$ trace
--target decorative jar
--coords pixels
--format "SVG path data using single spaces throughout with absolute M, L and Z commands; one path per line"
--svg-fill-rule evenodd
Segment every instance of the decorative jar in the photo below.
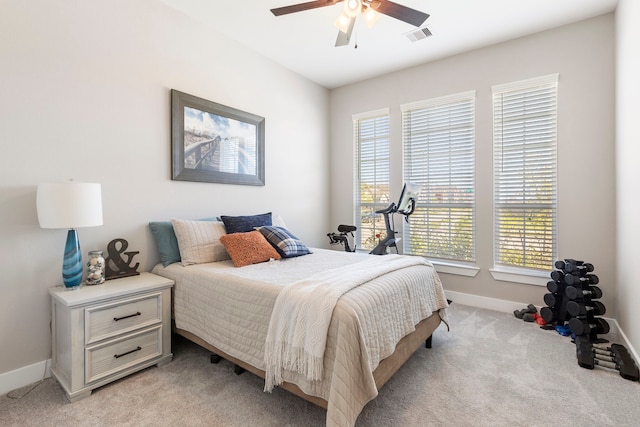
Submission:
M 89 251 L 89 259 L 87 263 L 87 274 L 86 285 L 98 285 L 104 283 L 105 279 L 105 260 L 103 257 L 103 251 L 95 250 L 97 251 Z

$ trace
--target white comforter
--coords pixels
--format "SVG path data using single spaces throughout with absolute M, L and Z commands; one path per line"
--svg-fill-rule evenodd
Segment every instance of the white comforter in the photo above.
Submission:
M 393 353 L 396 343 L 404 336 L 413 331 L 416 324 L 433 313 L 446 307 L 447 303 L 439 278 L 431 265 L 427 263 L 405 268 L 379 277 L 342 295 L 335 307 L 327 338 L 322 381 L 311 381 L 294 372 L 285 371 L 283 377 L 285 381 L 294 383 L 307 394 L 320 397 L 328 401 L 327 426 L 349 426 L 354 424 L 358 415 L 366 403 L 378 394 L 372 374 L 380 361 Z M 354 264 L 370 259 L 370 255 L 315 249 L 312 255 L 237 268 L 229 261 L 188 266 L 174 264 L 165 268 L 158 264 L 152 272 L 176 280 L 174 291 L 174 314 L 177 327 L 193 333 L 228 354 L 265 371 L 264 356 L 265 342 L 270 318 L 278 294 L 283 288 L 321 272 Z M 377 256 L 381 263 L 395 255 Z

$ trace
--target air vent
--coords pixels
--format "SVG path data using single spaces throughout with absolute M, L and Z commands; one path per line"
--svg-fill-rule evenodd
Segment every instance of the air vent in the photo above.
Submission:
M 410 41 L 413 42 L 424 39 L 432 35 L 428 28 L 424 27 L 426 28 L 422 28 L 406 33 L 405 34 Z

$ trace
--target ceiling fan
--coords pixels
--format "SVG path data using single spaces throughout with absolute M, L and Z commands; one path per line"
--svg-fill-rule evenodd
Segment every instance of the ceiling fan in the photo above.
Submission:
M 381 13 L 412 25 L 416 27 L 420 27 L 430 15 L 426 13 L 404 6 L 389 0 L 316 0 L 308 2 L 271 9 L 271 11 L 275 16 L 279 16 L 303 11 L 323 7 L 330 6 L 345 1 L 343 13 L 337 20 L 335 24 L 339 30 L 335 46 L 341 46 L 348 45 L 350 41 L 356 18 L 360 13 L 370 29 L 380 17 Z M 412 41 L 420 40 L 431 35 L 430 31 L 426 28 L 420 28 L 405 35 Z

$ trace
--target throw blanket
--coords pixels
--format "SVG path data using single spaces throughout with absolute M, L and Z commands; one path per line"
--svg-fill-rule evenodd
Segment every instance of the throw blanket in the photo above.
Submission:
M 389 255 L 385 256 L 374 256 L 357 264 L 325 271 L 286 287 L 278 295 L 270 320 L 265 346 L 265 391 L 271 392 L 273 387 L 282 383 L 283 369 L 303 374 L 308 380 L 314 381 L 321 380 L 323 373 L 323 361 L 328 330 L 334 308 L 339 298 L 348 291 L 378 277 L 393 271 L 417 265 L 429 265 L 422 257 Z

